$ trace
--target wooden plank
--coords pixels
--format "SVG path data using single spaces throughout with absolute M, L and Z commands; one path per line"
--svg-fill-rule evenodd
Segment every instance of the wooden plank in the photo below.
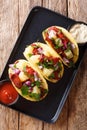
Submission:
M 68 104 L 67 106 L 68 101 L 66 101 L 66 102 L 61 113 L 57 122 L 53 124 L 44 123 L 44 130 L 49 130 L 47 129 L 54 130 L 58 130 L 56 129 L 61 130 L 67 130 L 67 116 Z M 55 0 L 55 3 L 54 0 L 45 0 L 47 1 L 43 0 L 43 6 L 48 8 L 52 10 L 60 13 L 66 16 L 67 15 L 67 11 L 66 6 L 67 8 L 66 1 L 67 0 Z
M 69 95 L 69 104 L 68 119 L 68 129 L 73 130 L 73 129 L 76 130 L 87 130 L 87 52 L 86 55 L 84 58 L 83 63 L 82 63 L 77 76 L 75 82 L 72 87 L 72 89 Z
M 17 0 L 13 1 L 15 2 L 11 1 L 11 3 L 9 0 L 7 1 L 1 0 L 0 5 L 0 9 L 1 7 L 0 12 L 0 54 L 3 54 L 1 55 L 0 56 L 0 60 L 2 61 L 0 65 L 1 69 L 0 67 L 0 70 L 4 70 L 3 69 L 10 54 L 14 44 L 15 44 L 16 39 L 18 35 L 18 9 Z
M 3 69 L 9 56 L 15 42 L 18 34 L 18 1 L 16 0 L 12 1 L 8 0 L 9 1 L 0 0 L 0 71 L 1 73 Z M 12 129 L 18 130 L 18 114 L 17 112 L 13 110 L 8 108 L 1 105 L 0 106 L 0 130 L 14 130 Z
M 86 9 L 87 5 L 87 0 L 81 0 L 83 1 L 77 0 L 71 0 L 73 1 L 69 0 L 68 1 L 68 13 L 69 17 L 70 17 L 78 21 L 78 20 L 81 21 L 87 22 L 87 7 Z
M 17 112 L 13 110 L 8 108 L 1 105 L 0 106 L 0 130 L 18 130 L 18 112 Z
M 26 1 L 22 0 L 19 0 L 19 29 L 20 31 L 22 27 L 30 11 L 32 7 L 39 5 L 41 5 L 41 0 L 37 1 L 39 0 L 24 0 Z M 40 121 L 36 119 L 25 115 L 20 113 L 19 122 L 19 130 L 25 130 L 23 129 L 28 130 L 30 129 L 31 130 L 42 130 L 43 125 L 42 121 Z
M 73 130 L 87 130 L 87 52 L 81 65 L 77 76 L 75 82 L 72 87 L 71 93 L 69 95 L 69 105 L 68 122 L 68 129 Z M 87 1 L 85 0 L 82 1 L 78 0 L 72 0 L 74 1 L 69 0 L 68 5 L 68 11 L 69 17 L 74 18 L 74 19 L 82 21 L 87 22 L 87 11 L 86 9 L 87 5 Z
M 32 117 L 27 116 L 23 114 L 20 114 L 19 121 L 19 130 L 42 130 L 43 128 L 43 122 L 39 120 Z M 29 109 L 31 109 L 30 107 Z
M 24 24 L 24 22 L 25 22 L 28 15 L 31 9 L 35 6 L 41 6 L 42 2 L 41 1 L 43 0 L 24 0 L 26 1 L 22 0 L 19 0 L 19 30 L 21 30 L 21 29 Z
M 43 6 L 55 11 L 60 13 L 64 15 L 67 15 L 67 10 L 66 6 L 67 8 L 66 4 L 66 0 L 43 0 Z

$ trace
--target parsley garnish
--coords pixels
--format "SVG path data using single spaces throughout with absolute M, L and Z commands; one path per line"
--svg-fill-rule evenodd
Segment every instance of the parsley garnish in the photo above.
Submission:
M 16 64 L 14 64 L 14 68 L 16 68 Z
M 31 82 L 31 87 L 34 87 L 35 86 L 34 81 L 32 84 Z
M 30 57 L 34 54 L 31 53 L 29 53 L 28 56 Z
M 53 73 L 49 76 L 47 77 L 50 79 L 54 79 L 55 77 L 54 73 Z
M 28 93 L 29 87 L 25 85 L 23 87 L 22 85 L 21 91 L 23 95 L 28 95 Z
M 61 47 L 57 45 L 53 47 L 56 49 L 61 48 Z
M 40 100 L 40 94 L 38 93 L 39 94 L 35 93 L 31 93 L 29 94 L 30 96 L 31 97 L 37 100 Z
M 69 63 L 69 67 L 74 67 L 75 69 L 75 63 L 74 65 L 73 61 L 70 61 Z
M 36 82 L 35 80 L 35 83 L 38 88 L 39 86 L 40 88 L 41 82 L 37 80 Z

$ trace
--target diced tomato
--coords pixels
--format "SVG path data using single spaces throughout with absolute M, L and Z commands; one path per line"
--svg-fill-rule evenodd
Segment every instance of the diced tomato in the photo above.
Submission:
M 51 39 L 49 39 L 49 36 L 47 32 L 45 34 L 45 40 L 50 43 L 53 48 L 54 45 Z
M 55 79 L 58 79 L 56 80 L 60 79 L 58 76 L 58 72 L 56 70 L 54 73 Z
M 48 27 L 48 31 L 53 30 L 56 32 L 58 32 L 60 30 L 54 26 L 53 26 L 49 28 Z
M 49 39 L 49 37 L 46 37 L 47 38 L 44 40 L 48 41 L 52 46 L 53 42 L 52 44 L 52 40 Z
M 40 58 L 40 62 L 43 62 L 45 57 L 47 57 L 43 54 L 41 54 L 39 60 Z
M 61 54 L 59 53 L 62 53 L 62 49 L 60 48 L 56 49 L 54 48 L 57 52 L 57 53 Z
M 64 37 L 63 33 L 59 33 L 58 36 L 58 37 L 62 39 Z
M 36 47 L 36 44 L 34 43 L 32 44 L 31 45 L 31 46 Z
M 35 48 L 34 47 L 33 52 L 34 55 L 38 54 L 38 52 L 37 48 Z
M 18 75 L 17 74 L 13 74 L 12 76 L 11 74 L 11 79 L 13 83 L 14 83 L 16 87 L 20 89 L 22 87 L 22 83 Z
M 63 39 L 62 42 L 63 43 L 65 48 L 67 48 L 67 44 L 69 40 L 67 39 Z
M 53 58 L 53 60 L 54 64 L 58 63 L 59 59 L 60 58 Z
M 31 75 L 35 72 L 34 71 L 31 67 L 26 66 L 26 72 Z

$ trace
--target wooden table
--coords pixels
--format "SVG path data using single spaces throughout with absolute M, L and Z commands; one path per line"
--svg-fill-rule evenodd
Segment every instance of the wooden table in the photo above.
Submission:
M 57 119 L 56 123 L 52 124 L 45 123 L 37 119 L 27 116 L 16 111 L 3 106 L 4 105 L 0 105 L 0 130 L 87 130 L 87 54 L 86 54 L 78 72 L 77 76 L 65 104 L 61 113 L 58 120 Z M 26 19 L 29 12 L 30 12 L 31 8 L 37 5 L 49 8 L 64 15 L 72 18 L 76 20 L 83 21 L 87 23 L 87 0 L 38 0 L 0 0 L 0 71 L 1 73 L 4 68 L 4 67 L 17 38 L 22 27 Z

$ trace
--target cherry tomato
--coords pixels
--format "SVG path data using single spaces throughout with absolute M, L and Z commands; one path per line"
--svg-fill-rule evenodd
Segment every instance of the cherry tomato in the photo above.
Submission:
M 18 94 L 14 87 L 13 86 L 10 82 L 5 82 L 4 84 L 0 85 L 0 101 L 5 104 L 8 105 L 13 103 L 17 100 L 18 96 Z

